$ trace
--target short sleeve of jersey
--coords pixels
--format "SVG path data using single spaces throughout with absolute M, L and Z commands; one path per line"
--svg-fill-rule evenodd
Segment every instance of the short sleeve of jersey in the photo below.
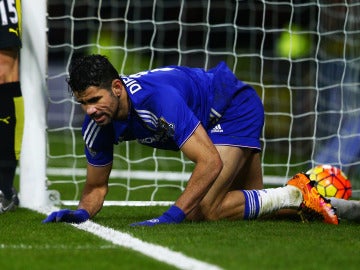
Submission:
M 196 128 L 200 122 L 199 120 L 189 108 L 181 96 L 179 96 L 179 93 L 168 88 L 166 94 L 163 92 L 155 97 L 152 97 L 159 101 L 153 104 L 159 105 L 158 112 L 159 119 L 158 130 L 161 132 L 164 128 L 164 132 L 168 132 L 168 135 L 172 138 L 179 149 L 193 133 Z
M 82 129 L 82 133 L 85 144 L 85 154 L 88 161 L 91 165 L 96 166 L 105 166 L 109 164 L 113 161 L 113 149 L 114 135 L 113 128 L 112 124 L 104 126 L 98 126 L 90 117 L 86 116 L 83 125 Z
M 147 75 L 136 78 L 138 82 L 141 86 L 141 90 L 132 93 L 130 89 L 128 92 L 135 111 L 149 129 L 153 130 L 155 134 L 155 143 L 145 143 L 158 148 L 177 150 L 180 149 L 185 142 L 192 134 L 200 122 L 199 118 L 194 114 L 193 110 L 189 107 L 189 103 L 193 103 L 196 99 L 194 95 L 195 91 L 191 91 L 195 87 L 193 81 L 189 79 L 184 72 L 174 69 L 167 69 L 154 71 Z

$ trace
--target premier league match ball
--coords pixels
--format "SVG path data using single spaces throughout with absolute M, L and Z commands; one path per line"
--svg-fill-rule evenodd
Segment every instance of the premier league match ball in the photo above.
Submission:
M 349 199 L 352 194 L 352 188 L 350 180 L 347 177 L 340 169 L 334 166 L 330 165 L 319 165 L 306 172 L 310 179 L 311 180 L 316 181 L 315 186 L 319 193 L 325 197 L 334 197 L 344 199 Z

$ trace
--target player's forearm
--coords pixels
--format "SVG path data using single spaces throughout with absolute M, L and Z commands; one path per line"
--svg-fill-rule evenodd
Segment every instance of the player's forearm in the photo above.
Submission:
M 81 199 L 78 206 L 78 209 L 85 209 L 90 215 L 90 217 L 94 217 L 101 209 L 103 205 L 107 191 L 107 186 L 92 188 L 94 187 L 85 186 Z
M 210 188 L 213 183 L 218 176 L 223 166 L 223 165 L 220 159 L 214 159 L 210 162 L 204 163 L 199 163 L 196 165 L 185 189 L 181 196 L 180 196 L 176 202 L 176 205 L 179 207 L 187 214 L 197 206 L 198 206 L 201 201 Z
M 91 217 L 95 216 L 101 209 L 106 195 L 108 191 L 108 181 L 112 166 L 112 163 L 105 166 L 101 166 L 97 167 L 89 164 L 87 166 L 87 177 L 86 181 L 78 207 L 80 209 L 84 209 L 89 213 Z
M 195 207 L 199 205 L 201 201 L 213 183 L 220 172 L 222 167 L 222 162 L 217 162 L 215 157 L 211 162 L 201 162 L 197 164 L 189 181 L 185 190 L 176 202 L 175 205 L 173 205 L 165 212 L 160 216 L 153 219 L 147 220 L 140 222 L 133 223 L 131 226 L 154 226 L 160 224 L 176 224 L 182 222 L 186 217 Z M 213 165 L 210 170 L 209 165 Z

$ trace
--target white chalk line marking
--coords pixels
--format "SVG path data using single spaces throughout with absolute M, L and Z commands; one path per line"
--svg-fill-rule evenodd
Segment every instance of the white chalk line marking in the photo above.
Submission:
M 89 232 L 118 246 L 121 246 L 138 252 L 157 260 L 173 266 L 179 269 L 190 270 L 221 270 L 220 266 L 213 265 L 187 256 L 179 252 L 173 251 L 168 248 L 143 241 L 130 235 L 130 234 L 115 230 L 111 228 L 100 225 L 92 221 L 87 221 L 80 224 L 70 224 L 73 226 L 84 231 Z M 47 215 L 51 212 L 59 209 L 56 208 L 52 208 L 50 209 L 31 209 Z

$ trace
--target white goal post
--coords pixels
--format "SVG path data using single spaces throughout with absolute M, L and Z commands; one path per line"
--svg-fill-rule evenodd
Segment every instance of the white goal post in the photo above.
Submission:
M 19 194 L 21 206 L 31 208 L 48 205 L 48 198 L 46 188 L 46 104 L 47 88 L 46 84 L 47 64 L 47 41 L 46 37 L 47 31 L 46 17 L 47 5 L 45 0 L 38 0 L 35 5 L 33 0 L 22 0 L 22 41 L 23 45 L 21 50 L 20 65 L 20 71 L 22 90 L 24 100 L 25 118 L 24 133 L 22 145 L 22 150 L 20 162 L 20 192 Z
M 360 53 L 360 3 L 356 1 L 328 0 L 294 1 L 185 0 L 177 1 L 155 0 L 100 1 L 90 0 L 86 1 L 42 0 L 23 0 L 23 48 L 21 52 L 21 79 L 25 104 L 26 119 L 20 170 L 20 197 L 22 205 L 28 207 L 59 203 L 59 195 L 63 204 L 79 200 L 82 186 L 85 180 L 85 160 L 81 135 L 82 112 L 69 93 L 65 81 L 71 57 L 76 54 L 102 53 L 108 56 L 121 74 L 129 74 L 170 64 L 196 66 L 208 69 L 223 59 L 240 79 L 250 84 L 256 89 L 264 104 L 266 117 L 262 138 L 263 146 L 262 161 L 265 185 L 282 185 L 295 173 L 307 170 L 318 163 L 330 163 L 339 167 L 347 173 L 353 185 L 354 197 L 359 197 L 360 181 L 360 143 L 360 91 L 359 87 Z M 184 189 L 193 165 L 182 154 L 150 149 L 133 142 L 128 142 L 116 147 L 108 201 L 172 201 Z

